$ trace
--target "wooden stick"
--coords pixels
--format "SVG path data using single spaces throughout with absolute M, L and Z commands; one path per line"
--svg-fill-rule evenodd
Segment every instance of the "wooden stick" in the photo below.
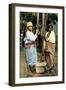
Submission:
M 39 13 L 37 13 L 37 29 L 39 29 Z
M 42 16 L 42 36 L 45 36 L 46 28 L 46 14 L 43 13 Z M 42 57 L 46 55 L 44 54 L 45 44 L 45 40 L 43 38 L 42 43 L 43 44 L 42 47 L 41 59 L 42 61 Z

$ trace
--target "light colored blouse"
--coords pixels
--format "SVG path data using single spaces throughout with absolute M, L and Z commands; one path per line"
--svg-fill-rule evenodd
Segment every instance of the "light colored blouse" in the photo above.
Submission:
M 50 43 L 55 43 L 55 32 L 53 31 L 52 30 L 48 38 L 47 36 L 49 32 L 47 32 L 45 36 L 47 41 L 52 42 Z
M 33 32 L 29 31 L 26 32 L 26 37 L 24 38 L 25 44 L 30 43 L 35 41 L 37 37 L 37 34 L 34 35 Z

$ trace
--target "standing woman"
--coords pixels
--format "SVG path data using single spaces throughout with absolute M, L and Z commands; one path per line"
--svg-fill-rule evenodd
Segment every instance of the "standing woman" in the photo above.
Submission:
M 53 27 L 50 23 L 49 25 L 48 32 L 46 32 L 45 39 L 46 43 L 45 48 L 45 55 L 48 67 L 49 67 L 49 70 L 52 70 L 54 65 L 55 52 L 55 40 L 56 42 L 55 37 L 55 33 L 53 29 Z
M 32 72 L 31 73 L 33 74 L 36 73 L 36 68 L 37 58 L 37 54 L 36 45 L 36 41 L 38 32 L 38 28 L 36 31 L 35 35 L 33 34 L 32 29 L 33 25 L 31 21 L 30 21 L 28 22 L 27 23 L 27 28 L 26 35 L 24 39 L 25 44 L 26 56 L 26 60 L 28 67 L 28 73 Z

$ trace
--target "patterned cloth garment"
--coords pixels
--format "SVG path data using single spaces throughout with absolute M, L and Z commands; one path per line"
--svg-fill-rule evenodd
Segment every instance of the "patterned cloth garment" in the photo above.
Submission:
M 35 65 L 37 61 L 37 52 L 36 47 L 34 47 L 34 43 L 33 42 L 35 42 L 35 41 L 37 37 L 36 33 L 34 36 L 33 32 L 27 31 L 26 33 L 26 37 L 24 39 L 25 44 L 29 43 L 31 44 L 31 46 L 30 48 L 25 48 L 26 54 L 26 60 L 28 65 Z M 32 45 L 31 43 L 32 43 L 33 43 Z
M 54 31 L 51 31 L 51 33 L 47 32 L 45 38 L 46 36 L 45 49 L 45 54 L 47 65 L 50 67 L 48 68 L 52 68 L 54 66 L 55 56 L 55 35 Z

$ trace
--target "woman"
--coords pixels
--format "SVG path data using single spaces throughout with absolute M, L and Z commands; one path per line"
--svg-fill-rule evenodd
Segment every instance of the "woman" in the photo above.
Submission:
M 25 45 L 26 55 L 26 59 L 28 67 L 28 72 L 32 71 L 30 72 L 34 74 L 35 72 L 36 74 L 36 68 L 37 56 L 36 43 L 37 36 L 38 32 L 38 31 L 37 29 L 35 35 L 33 34 L 32 29 L 33 25 L 32 22 L 28 21 L 30 22 L 27 22 L 27 28 L 26 35 L 24 39 Z
M 48 32 L 46 32 L 45 39 L 46 43 L 45 44 L 45 55 L 47 63 L 47 65 L 49 68 L 49 70 L 53 70 L 52 69 L 54 65 L 54 61 L 55 53 L 55 33 L 53 29 L 53 27 L 50 23 L 49 26 Z

